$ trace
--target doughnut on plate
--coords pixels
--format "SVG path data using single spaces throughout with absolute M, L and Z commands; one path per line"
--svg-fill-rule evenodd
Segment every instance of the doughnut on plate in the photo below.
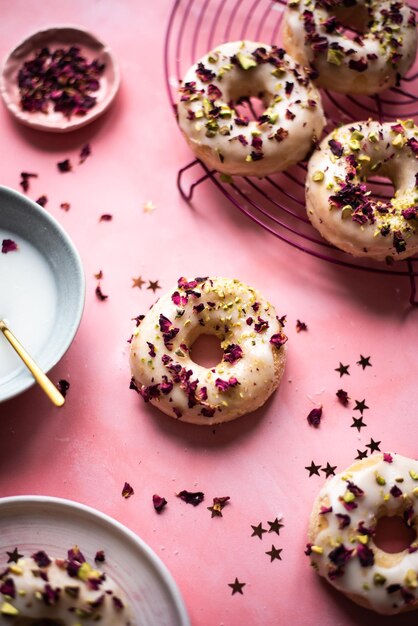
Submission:
M 36 550 L 42 549 L 54 556 L 65 556 L 68 548 L 78 545 L 89 562 L 93 562 L 97 550 L 104 550 L 106 559 L 103 569 L 124 591 L 128 599 L 136 626 L 190 626 L 190 622 L 180 593 L 168 570 L 151 549 L 135 534 L 117 521 L 94 509 L 78 503 L 59 498 L 39 496 L 18 496 L 0 499 L 0 557 L 2 565 L 7 561 L 7 551 L 13 551 L 16 546 L 21 554 L 30 555 Z M 11 623 L 0 616 L 0 624 Z
M 0 93 L 7 108 L 14 118 L 25 125 L 38 130 L 60 133 L 75 130 L 88 124 L 104 113 L 114 100 L 120 84 L 120 74 L 117 62 L 108 46 L 87 30 L 71 25 L 58 25 L 33 33 L 7 54 L 3 62 L 0 75 Z M 21 107 L 17 76 L 24 62 L 34 57 L 37 52 L 44 47 L 49 47 L 52 51 L 58 48 L 67 48 L 74 46 L 80 48 L 80 54 L 90 62 L 96 59 L 105 65 L 104 71 L 100 78 L 100 86 L 97 91 L 91 92 L 97 100 L 94 106 L 83 115 L 72 115 L 69 119 L 62 112 L 56 112 L 50 107 L 48 113 L 24 111 Z

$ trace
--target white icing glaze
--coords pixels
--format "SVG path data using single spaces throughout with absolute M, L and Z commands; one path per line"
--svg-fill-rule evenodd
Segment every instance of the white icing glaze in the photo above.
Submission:
M 317 85 L 340 93 L 363 94 L 372 95 L 396 84 L 399 75 L 404 76 L 414 63 L 417 46 L 417 37 L 414 12 L 403 2 L 398 2 L 399 8 L 393 11 L 394 2 L 390 0 L 354 0 L 354 6 L 345 7 L 343 2 L 331 10 L 318 0 L 294 0 L 288 2 L 284 20 L 283 35 L 285 48 L 301 63 L 312 66 L 318 72 Z M 343 30 L 340 34 L 329 20 L 334 16 L 344 24 L 350 25 L 363 34 L 354 39 L 347 38 Z M 360 71 L 354 67 L 365 68 Z
M 132 386 L 148 401 L 170 416 L 192 423 L 208 425 L 228 421 L 254 410 L 263 404 L 279 384 L 285 364 L 285 337 L 281 331 L 282 326 L 277 319 L 275 309 L 259 292 L 237 280 L 222 278 L 201 278 L 191 281 L 181 278 L 174 289 L 159 299 L 141 321 L 132 338 L 130 360 L 133 381 Z M 197 337 L 202 333 L 216 335 L 220 340 L 224 355 L 223 360 L 217 365 L 209 369 L 201 366 L 190 360 L 189 351 Z M 169 333 L 164 336 L 164 323 Z
M 178 106 L 179 125 L 193 151 L 209 167 L 230 175 L 264 176 L 285 169 L 303 159 L 311 149 L 314 138 L 320 137 L 325 124 L 320 95 L 308 78 L 304 69 L 283 51 L 265 44 L 247 41 L 224 43 L 207 54 L 187 72 L 180 90 Z M 265 122 L 250 120 L 247 125 L 239 125 L 236 120 L 239 116 L 233 107 L 240 97 L 255 97 L 261 94 L 265 109 Z
M 320 493 L 311 518 L 309 538 L 313 545 L 308 544 L 308 552 L 313 549 L 310 555 L 312 564 L 332 585 L 359 603 L 383 614 L 394 614 L 414 607 L 418 600 L 417 586 L 418 562 L 418 544 L 412 544 L 411 550 L 393 554 L 386 553 L 375 545 L 372 537 L 358 530 L 359 524 L 372 531 L 376 528 L 377 520 L 383 516 L 403 515 L 410 507 L 410 527 L 416 528 L 418 512 L 418 462 L 391 452 L 390 455 L 376 454 L 354 465 L 327 481 Z M 333 550 L 343 544 L 346 549 L 354 551 L 342 569 L 342 575 L 329 579 L 336 566 L 329 557 Z M 350 483 L 361 489 L 365 494 L 356 496 L 353 500 L 358 507 L 348 511 L 342 498 L 351 492 L 347 488 Z M 364 547 L 373 551 L 374 565 L 362 566 L 356 553 Z M 399 585 L 410 595 L 411 604 L 406 603 L 400 590 L 387 592 L 391 585 Z M 343 528 L 337 514 L 350 516 L 349 525 Z M 332 511 L 320 514 L 320 507 L 332 507 Z M 396 497 L 391 491 L 398 487 L 402 493 Z
M 88 568 L 86 563 L 83 575 L 70 576 L 66 568 L 67 561 L 50 557 L 51 563 L 45 567 L 41 567 L 33 557 L 24 557 L 15 562 L 8 563 L 2 573 L 0 580 L 1 589 L 0 614 L 0 625 L 21 625 L 29 626 L 33 620 L 51 620 L 62 626 L 91 626 L 98 623 L 102 626 L 134 626 L 126 596 L 116 583 L 106 573 L 95 591 L 84 578 L 84 574 L 93 580 L 104 574 L 95 567 Z M 55 591 L 59 595 L 56 601 L 47 599 L 48 589 L 52 589 L 51 599 Z M 13 581 L 12 587 L 15 591 L 14 596 L 9 596 L 6 592 L 10 585 L 10 581 Z M 114 597 L 121 602 L 123 606 L 115 606 Z
M 380 261 L 392 256 L 395 260 L 407 258 L 418 252 L 418 219 L 407 215 L 417 207 L 418 193 L 417 181 L 418 169 L 418 156 L 411 147 L 411 142 L 418 149 L 418 128 L 412 120 L 383 124 L 373 121 L 352 123 L 335 130 L 324 139 L 309 161 L 306 185 L 306 202 L 308 216 L 312 223 L 325 238 L 339 248 L 355 256 L 367 256 Z M 367 200 L 366 189 L 359 186 L 370 177 L 376 175 L 390 177 L 396 190 L 394 197 L 387 203 L 371 199 L 367 209 L 351 212 L 358 199 L 362 202 Z M 338 141 L 344 148 L 343 156 L 337 157 L 329 142 Z M 356 187 L 358 195 L 341 194 L 347 182 Z M 370 207 L 372 217 L 368 219 L 366 212 Z M 340 193 L 337 205 L 332 198 Z

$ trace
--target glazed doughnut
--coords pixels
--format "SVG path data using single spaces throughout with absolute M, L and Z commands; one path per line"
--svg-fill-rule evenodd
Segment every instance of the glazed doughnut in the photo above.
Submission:
M 324 238 L 339 248 L 355 256 L 365 256 L 378 260 L 393 259 L 398 260 L 413 256 L 418 250 L 418 128 L 412 120 L 399 121 L 395 123 L 357 122 L 337 129 L 324 139 L 309 161 L 306 185 L 306 202 L 308 217 Z M 364 181 L 373 176 L 382 176 L 391 179 L 396 191 L 391 199 L 372 199 Z
M 17 554 L 17 558 L 9 561 L 0 576 L 0 622 L 16 626 L 40 626 L 48 624 L 50 626 L 91 626 L 98 623 L 102 626 L 134 626 L 128 604 L 124 594 L 114 581 L 105 574 L 88 563 L 76 545 L 69 551 L 66 559 L 52 558 L 44 551 L 40 550 L 28 557 Z
M 404 2 L 388 0 L 289 0 L 284 18 L 283 35 L 284 44 L 289 53 L 304 65 L 310 65 L 314 72 L 313 78 L 318 86 L 334 91 L 346 94 L 376 94 L 398 83 L 400 77 L 404 76 L 414 63 L 417 46 L 415 14 Z M 350 26 L 359 33 L 352 40 L 345 35 L 344 25 Z
M 130 362 L 132 375 L 131 385 L 141 396 L 165 413 L 182 421 L 203 425 L 210 425 L 232 420 L 261 406 L 278 386 L 284 370 L 286 337 L 282 331 L 282 323 L 278 320 L 274 307 L 263 298 L 259 292 L 237 280 L 222 278 L 198 278 L 191 280 L 180 278 L 176 287 L 157 301 L 147 314 L 140 317 L 131 342 Z M 211 334 L 219 338 L 224 352 L 222 362 L 209 369 L 196 364 L 190 356 L 192 344 L 200 334 Z
M 310 557 L 311 563 L 320 575 L 358 604 L 382 614 L 394 614 L 417 608 L 418 594 L 418 544 L 415 540 L 409 548 L 397 553 L 386 553 L 373 542 L 378 519 L 385 516 L 400 516 L 411 529 L 416 529 L 418 514 L 418 462 L 393 453 L 378 453 L 352 465 L 346 471 L 335 476 L 326 482 L 315 503 L 309 523 L 309 541 L 306 552 Z
M 229 175 L 265 176 L 274 172 L 282 171 L 306 157 L 315 139 L 320 137 L 324 126 L 324 117 L 319 93 L 310 81 L 304 69 L 281 49 L 260 43 L 242 41 L 223 44 L 206 55 L 188 71 L 179 90 L 178 115 L 179 125 L 190 147 L 207 166 Z M 246 116 L 240 116 L 235 109 L 240 99 L 260 97 L 266 110 L 255 120 L 251 120 Z

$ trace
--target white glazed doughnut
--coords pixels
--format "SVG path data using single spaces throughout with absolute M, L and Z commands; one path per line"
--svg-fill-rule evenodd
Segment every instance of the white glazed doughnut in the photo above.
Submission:
M 261 406 L 278 386 L 284 370 L 286 337 L 282 332 L 282 323 L 278 320 L 274 307 L 263 298 L 259 292 L 236 280 L 221 278 L 197 278 L 190 281 L 181 277 L 176 287 L 156 302 L 146 315 L 141 318 L 132 338 L 130 360 L 132 376 L 131 387 L 140 393 L 143 399 L 152 403 L 163 412 L 182 421 L 203 425 L 210 425 L 232 420 Z M 224 352 L 222 362 L 209 369 L 194 363 L 189 354 L 194 342 L 200 334 L 212 334 L 219 338 Z
M 191 149 L 209 167 L 230 175 L 264 176 L 285 169 L 306 157 L 315 139 L 321 136 L 324 125 L 324 118 L 320 95 L 309 79 L 304 69 L 281 49 L 260 43 L 242 41 L 223 44 L 207 54 L 187 72 L 179 92 L 178 113 L 179 125 Z M 261 97 L 265 110 L 257 121 L 241 117 L 234 108 L 240 98 Z
M 365 256 L 378 260 L 393 259 L 398 260 L 413 256 L 418 250 L 418 128 L 411 119 L 395 123 L 357 122 L 337 129 L 324 139 L 309 161 L 306 186 L 306 201 L 308 216 L 312 223 L 325 238 L 339 248 L 355 256 Z M 394 197 L 387 201 L 369 197 L 365 181 L 372 176 L 382 176 L 391 179 L 396 190 Z
M 418 462 L 396 454 L 378 453 L 352 465 L 346 471 L 335 476 L 326 482 L 315 503 L 309 525 L 309 541 L 306 552 L 316 570 L 335 587 L 357 603 L 382 614 L 394 614 L 418 607 L 418 542 L 414 542 L 402 552 L 388 554 L 376 546 L 373 539 L 378 520 L 385 516 L 400 516 L 411 529 L 416 529 L 418 517 Z
M 102 626 L 133 626 L 130 610 L 125 595 L 115 582 L 106 574 L 87 563 L 79 549 L 75 547 L 69 551 L 66 559 L 49 557 L 42 549 L 29 557 L 17 555 L 17 559 L 10 561 L 0 575 L 0 623 L 18 626 L 42 626 L 47 624 L 51 626 L 91 626 L 98 623 Z
M 404 76 L 414 63 L 417 46 L 417 37 L 414 11 L 403 2 L 387 0 L 289 0 L 284 19 L 283 38 L 286 49 L 301 63 L 312 67 L 317 85 L 336 92 L 354 94 L 376 94 L 398 83 L 400 77 Z M 342 24 L 348 25 L 359 32 L 353 40 L 346 36 Z

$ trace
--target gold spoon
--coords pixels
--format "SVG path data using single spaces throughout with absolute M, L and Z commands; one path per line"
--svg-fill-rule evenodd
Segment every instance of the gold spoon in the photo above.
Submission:
M 38 384 L 50 399 L 56 407 L 60 407 L 64 405 L 65 401 L 64 397 L 47 376 L 34 361 L 8 327 L 4 320 L 0 320 L 0 330 L 22 360 L 33 376 Z

